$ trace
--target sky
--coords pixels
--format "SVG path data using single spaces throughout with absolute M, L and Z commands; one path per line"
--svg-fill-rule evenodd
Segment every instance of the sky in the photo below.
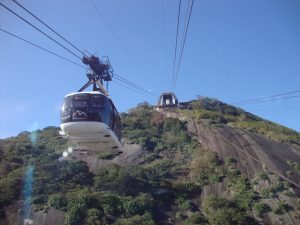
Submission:
M 300 0 L 195 0 L 178 77 L 174 90 L 180 101 L 189 101 L 200 95 L 216 98 L 227 103 L 231 103 L 293 91 L 300 90 Z M 80 49 L 101 56 L 109 56 L 115 73 L 156 94 L 157 96 L 142 94 L 113 82 L 109 83 L 109 92 L 119 112 L 125 112 L 142 102 L 156 103 L 161 92 L 172 90 L 172 76 L 179 0 L 39 0 L 23 0 L 19 2 Z M 0 31 L 0 139 L 16 135 L 22 131 L 30 131 L 48 126 L 60 126 L 60 108 L 65 95 L 78 90 L 87 80 L 85 69 L 47 53 Z M 243 109 L 261 117 L 300 131 L 300 98 L 289 98 L 275 101 L 240 105 Z M 80 64 L 80 60 L 0 6 L 0 27 Z M 69 48 L 79 53 L 48 30 L 10 0 L 0 0 L 4 4 Z M 182 43 L 188 0 L 182 0 L 182 4 L 178 40 L 178 47 Z M 98 10 L 92 5 L 92 1 Z

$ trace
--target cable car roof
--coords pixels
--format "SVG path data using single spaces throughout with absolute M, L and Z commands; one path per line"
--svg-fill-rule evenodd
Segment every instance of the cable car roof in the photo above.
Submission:
M 82 92 L 73 92 L 66 95 L 64 96 L 66 97 L 75 95 L 80 94 L 87 94 L 100 95 L 104 96 L 110 99 L 111 99 L 110 96 L 107 96 L 102 93 L 98 91 L 86 91 Z

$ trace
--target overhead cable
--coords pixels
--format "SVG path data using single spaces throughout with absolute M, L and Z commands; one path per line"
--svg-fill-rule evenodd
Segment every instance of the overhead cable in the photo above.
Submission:
M 184 49 L 186 41 L 186 39 L 187 35 L 190 22 L 190 20 L 192 13 L 194 2 L 194 0 L 192 0 L 191 7 L 190 7 L 188 19 L 186 27 L 184 34 L 184 38 L 183 40 L 181 49 L 180 53 L 179 60 L 177 68 L 175 77 L 174 82 L 173 89 L 174 89 L 176 84 L 179 73 L 180 68 L 182 60 Z
M 287 92 L 273 95 L 259 98 L 255 98 L 242 101 L 241 101 L 230 103 L 234 105 L 244 104 L 260 102 L 269 101 L 267 100 L 278 100 L 278 98 L 276 99 L 276 97 L 278 97 L 292 94 L 296 93 L 300 93 L 300 90 L 294 90 L 296 91 Z
M 119 75 L 115 73 L 114 74 L 114 78 L 122 82 L 127 84 L 128 85 L 132 87 L 149 95 L 151 95 L 156 97 L 158 96 L 154 93 L 141 87 L 138 85 L 130 81 Z
M 164 0 L 161 0 L 161 9 L 162 13 L 163 27 L 163 35 L 164 33 L 163 37 L 164 35 L 163 39 L 165 51 L 165 68 L 166 74 L 168 70 L 167 67 L 167 40 L 166 36 L 167 38 L 166 31 L 166 22 L 165 15 Z
M 147 95 L 158 96 L 153 93 L 149 91 L 148 91 L 141 87 L 126 79 L 119 75 L 115 74 L 114 73 L 114 77 L 113 81 L 118 84 L 122 86 L 137 92 L 141 94 Z M 73 61 L 58 54 L 43 47 L 25 39 L 8 31 L 1 28 L 0 27 L 0 31 L 1 31 L 24 42 L 29 44 L 46 52 L 64 60 L 73 64 L 79 67 L 86 69 L 87 68 Z M 115 81 L 115 79 L 119 81 L 120 82 Z
M 135 65 L 135 66 L 141 70 L 142 70 L 141 68 L 136 61 L 128 49 L 119 36 L 112 26 L 104 16 L 101 12 L 99 8 L 97 7 L 93 1 L 94 0 L 89 0 L 89 1 L 93 7 L 96 11 L 98 15 L 104 22 L 111 32 L 116 40 L 119 42 L 123 49 L 130 58 Z
M 175 72 L 176 63 L 177 53 L 178 37 L 180 23 L 180 19 L 181 5 L 181 0 L 179 0 L 178 10 L 177 19 L 177 21 L 176 36 L 175 43 L 174 56 L 173 61 L 173 65 L 172 82 L 172 91 L 174 88 Z
M 112 82 L 117 84 L 128 89 L 143 95 L 146 96 L 147 96 L 145 93 L 140 91 L 136 89 L 131 88 L 133 87 L 128 86 L 123 83 L 121 83 L 115 80 L 112 80 Z
M 79 67 L 85 68 L 87 68 L 73 61 L 62 56 L 47 49 L 36 44 L 25 39 L 10 32 L 1 28 L 0 27 L 0 31 L 1 31 L 20 40 L 27 43 L 40 49 L 55 56 L 71 63 Z
M 49 29 L 58 36 L 74 48 L 83 55 L 84 55 L 86 54 L 82 51 L 69 41 L 57 32 L 47 24 L 44 22 L 39 18 L 31 12 L 18 2 L 16 0 L 12 0 L 12 1 L 28 13 L 37 20 Z
M 77 55 L 69 49 L 60 43 L 50 36 L 34 25 L 27 20 L 25 19 L 14 11 L 6 6 L 2 3 L 0 1 L 0 5 L 9 11 L 20 19 L 22 20 L 29 25 L 47 37 L 60 46 L 76 57 L 81 60 L 81 57 Z

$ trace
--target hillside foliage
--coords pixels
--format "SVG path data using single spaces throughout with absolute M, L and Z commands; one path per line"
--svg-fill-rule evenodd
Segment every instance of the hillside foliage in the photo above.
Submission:
M 169 218 L 173 224 L 184 224 L 188 225 L 197 224 L 215 225 L 224 224 L 257 224 L 256 220 L 249 213 L 252 209 L 260 216 L 271 210 L 281 213 L 287 212 L 288 208 L 283 202 L 278 209 L 272 209 L 262 201 L 279 191 L 288 191 L 284 184 L 280 183 L 271 190 L 264 190 L 260 193 L 255 192 L 253 188 L 254 184 L 240 173 L 236 165 L 236 160 L 229 158 L 220 158 L 217 154 L 202 146 L 196 140 L 188 131 L 186 122 L 175 118 L 167 118 L 147 104 L 140 104 L 135 108 L 122 115 L 123 137 L 130 143 L 140 145 L 147 154 L 141 159 L 141 163 L 137 165 L 120 166 L 112 163 L 102 168 L 95 174 L 91 173 L 85 162 L 62 159 L 62 152 L 68 148 L 67 143 L 58 134 L 59 128 L 50 127 L 32 132 L 22 132 L 18 136 L 1 140 L 0 145 L 0 218 L 6 217 L 3 208 L 17 201 L 28 201 L 35 212 L 51 207 L 65 212 L 65 225 L 87 225 L 110 224 L 141 225 L 166 224 Z M 261 119 L 242 110 L 211 99 L 202 99 L 185 104 L 186 109 L 179 110 L 182 115 L 190 117 L 199 122 L 203 120 L 216 127 L 224 125 L 233 126 L 263 135 L 274 140 L 299 146 L 299 133 Z M 201 200 L 201 193 L 204 186 L 221 183 L 225 183 L 228 196 L 224 197 L 210 196 Z M 24 190 L 27 186 L 25 175 L 29 168 L 33 168 L 32 190 L 29 198 L 24 196 Z M 261 174 L 259 180 L 267 180 L 269 176 Z M 112 160 L 103 153 L 99 158 Z M 291 161 L 291 166 L 296 170 L 299 166 Z

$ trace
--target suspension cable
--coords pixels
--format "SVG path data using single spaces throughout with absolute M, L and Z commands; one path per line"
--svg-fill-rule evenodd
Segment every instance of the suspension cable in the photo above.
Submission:
M 138 85 L 130 81 L 119 75 L 115 73 L 114 74 L 114 78 L 124 83 L 125 83 L 130 86 L 147 94 L 150 95 L 157 97 L 159 96 L 154 93 L 141 87 Z
M 190 8 L 189 15 L 186 28 L 184 36 L 183 43 L 181 49 L 179 58 L 179 62 L 178 64 L 175 78 L 173 88 L 174 89 L 176 84 L 179 73 L 180 68 L 182 60 L 184 48 L 185 47 L 186 39 L 187 35 L 190 22 L 190 20 L 191 16 L 194 3 L 194 0 L 192 0 L 191 6 Z
M 300 90 L 294 90 L 296 91 L 287 92 L 273 95 L 265 97 L 257 98 L 250 99 L 242 101 L 234 102 L 230 104 L 243 104 L 254 103 L 262 101 L 267 101 L 277 97 L 288 95 L 296 93 L 299 93 L 300 91 Z M 278 99 L 273 99 L 276 100 Z
M 173 66 L 172 83 L 172 91 L 174 88 L 175 72 L 175 67 L 176 63 L 177 53 L 178 37 L 179 30 L 180 20 L 181 4 L 181 0 L 179 0 L 178 12 L 177 17 L 177 23 L 176 34 L 175 49 L 174 51 Z
M 86 69 L 87 68 L 75 62 L 60 55 L 49 50 L 34 43 L 23 38 L 8 31 L 1 28 L 0 27 L 0 31 L 1 31 L 20 40 L 27 43 L 40 49 L 55 56 L 71 63 L 79 67 L 84 68 Z
M 6 9 L 19 18 L 32 27 L 47 37 L 60 46 L 69 52 L 76 57 L 81 60 L 81 57 L 77 55 L 69 49 L 63 45 L 47 34 L 31 23 L 18 14 L 14 11 L 9 8 L 2 3 L 0 1 L 0 5 Z
M 70 45 L 83 55 L 84 55 L 86 54 L 82 51 L 69 41 L 57 32 L 47 24 L 44 22 L 39 18 L 31 12 L 18 2 L 16 0 L 12 0 L 12 1 L 28 13 L 37 20 L 49 29 L 54 33 L 61 38 Z

